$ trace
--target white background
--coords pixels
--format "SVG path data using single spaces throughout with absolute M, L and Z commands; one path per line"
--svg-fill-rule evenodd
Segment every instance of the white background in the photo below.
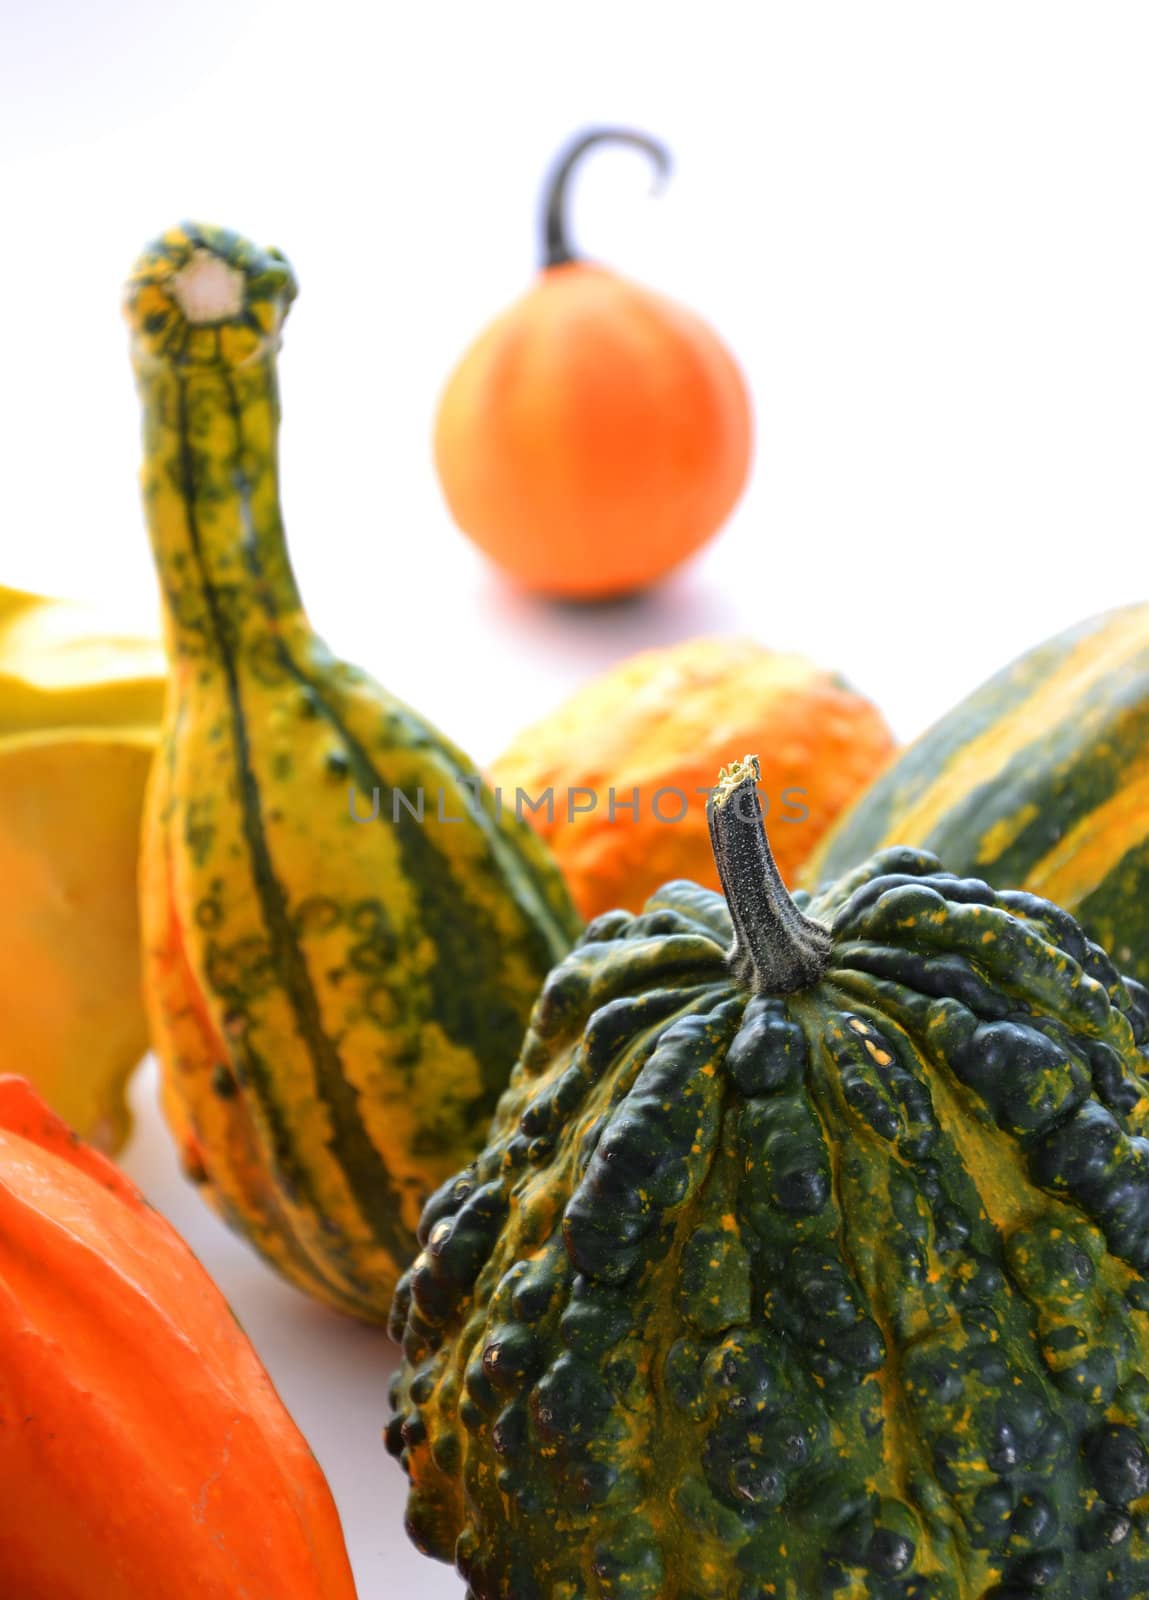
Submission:
M 135 491 L 138 421 L 117 307 L 120 283 L 141 244 L 184 215 L 225 223 L 288 251 L 303 284 L 283 355 L 285 503 L 297 569 L 319 628 L 483 759 L 584 675 L 639 645 L 708 630 L 745 631 L 844 670 L 908 737 L 1016 651 L 1090 611 L 1145 596 L 1144 539 L 1149 505 L 1149 12 L 1142 3 L 759 3 L 405 4 L 0 0 L 0 580 L 115 602 L 127 620 L 153 626 L 155 591 Z M 641 604 L 583 612 L 542 607 L 507 591 L 448 525 L 430 467 L 429 436 L 437 390 L 468 340 L 531 279 L 537 185 L 556 148 L 582 124 L 607 120 L 649 128 L 674 148 L 677 172 L 656 200 L 640 156 L 606 151 L 588 163 L 577 193 L 576 232 L 586 250 L 706 313 L 742 358 L 753 392 L 760 441 L 752 485 L 726 532 L 698 562 Z M 127 1163 L 218 1275 L 330 1473 L 365 1598 L 458 1596 L 458 1582 L 410 1551 L 401 1530 L 402 1481 L 378 1443 L 390 1353 L 376 1335 L 335 1320 L 272 1281 L 178 1182 L 145 1078 L 137 1088 L 143 1125 Z

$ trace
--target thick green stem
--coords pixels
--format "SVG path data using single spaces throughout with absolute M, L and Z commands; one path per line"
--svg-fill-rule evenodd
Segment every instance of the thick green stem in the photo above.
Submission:
M 767 841 L 757 789 L 760 773 L 757 757 L 749 756 L 720 773 L 719 784 L 707 803 L 712 848 L 736 934 L 727 959 L 734 976 L 755 993 L 778 995 L 805 989 L 818 981 L 828 966 L 832 943 L 829 929 L 801 914 L 785 887 Z
M 637 131 L 618 127 L 602 127 L 589 130 L 576 137 L 559 156 L 546 183 L 543 200 L 542 268 L 547 269 L 566 264 L 579 259 L 570 242 L 568 227 L 568 196 L 572 175 L 583 157 L 591 148 L 603 143 L 618 143 L 632 146 L 647 153 L 655 165 L 659 179 L 665 179 L 672 167 L 668 149 L 652 137 Z

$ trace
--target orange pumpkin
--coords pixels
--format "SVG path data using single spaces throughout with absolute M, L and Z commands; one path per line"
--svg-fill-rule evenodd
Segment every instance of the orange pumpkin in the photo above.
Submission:
M 761 749 L 761 795 L 775 857 L 786 883 L 793 883 L 803 863 L 835 818 L 889 760 L 896 747 L 880 711 L 838 677 L 795 655 L 774 653 L 747 639 L 701 638 L 636 655 L 584 686 L 551 716 L 523 732 L 490 770 L 505 807 L 516 805 L 550 842 L 581 913 L 588 919 L 614 907 L 637 911 L 659 885 L 676 877 L 718 888 L 704 803 L 716 771 L 746 749 Z
M 355 1590 L 337 1514 L 324 1476 L 219 1292 L 181 1240 L 109 1161 L 80 1143 L 22 1078 L 0 1077 L 0 1595 L 32 1600 L 354 1600 Z
M 440 402 L 434 444 L 436 466 L 447 503 L 460 528 L 497 564 L 529 590 L 559 597 L 590 599 L 634 591 L 664 576 L 712 536 L 728 516 L 744 488 L 751 456 L 751 407 L 743 376 L 728 349 L 704 321 L 663 297 L 574 255 L 566 230 L 565 205 L 572 172 L 587 149 L 609 140 L 643 148 L 665 171 L 670 161 L 664 148 L 646 136 L 621 129 L 598 129 L 581 136 L 560 157 L 546 191 L 542 273 L 532 288 L 482 333 L 453 373 Z

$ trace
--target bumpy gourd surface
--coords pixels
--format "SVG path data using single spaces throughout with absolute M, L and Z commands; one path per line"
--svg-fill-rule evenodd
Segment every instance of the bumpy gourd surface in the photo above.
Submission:
M 830 967 L 818 984 L 788 998 L 750 997 L 723 967 L 732 929 L 722 899 L 683 882 L 666 887 L 641 914 L 602 917 L 549 979 L 483 1157 L 429 1202 L 419 1230 L 424 1249 L 397 1294 L 392 1329 L 404 1342 L 387 1441 L 412 1478 L 408 1529 L 428 1553 L 457 1562 L 476 1600 L 1085 1600 L 1137 1600 L 1149 1593 L 1149 1164 L 1145 991 L 1123 981 L 1067 914 L 1031 896 L 952 877 L 924 852 L 887 850 L 808 907 L 834 934 Z
M 415 1230 L 424 1197 L 474 1152 L 515 1059 L 539 984 L 579 924 L 545 844 L 508 809 L 499 816 L 467 757 L 416 712 L 329 650 L 310 626 L 290 567 L 278 494 L 276 350 L 296 285 L 285 260 L 223 230 L 190 226 L 166 233 L 137 265 L 126 300 L 144 419 L 143 492 L 164 601 L 171 680 L 162 740 L 149 791 L 142 855 L 142 916 L 150 1026 L 163 1073 L 164 1103 L 189 1171 L 224 1217 L 292 1281 L 349 1312 L 382 1320 L 399 1273 L 416 1251 Z M 217 321 L 195 323 L 184 314 L 222 286 L 235 296 Z
M 1149 605 L 1128 606 L 1089 620 L 1027 652 L 946 715 L 892 764 L 845 814 L 805 868 L 802 880 L 813 889 L 878 849 L 898 842 L 936 852 L 952 871 L 975 873 L 1002 888 L 1025 888 L 1067 908 L 1113 956 L 1123 971 L 1149 983 Z

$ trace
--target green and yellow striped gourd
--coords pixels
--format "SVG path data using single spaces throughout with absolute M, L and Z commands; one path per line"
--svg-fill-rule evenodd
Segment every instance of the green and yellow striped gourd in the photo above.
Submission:
M 997 674 L 916 740 L 846 811 L 803 868 L 802 881 L 809 889 L 840 874 L 880 847 L 904 843 L 931 850 L 954 872 L 976 874 L 1000 888 L 1021 888 L 1051 899 L 1070 911 L 1127 972 L 1149 982 L 1149 604 L 1137 604 L 1096 616 L 1039 645 Z
M 189 1171 L 226 1219 L 288 1278 L 325 1301 L 370 1320 L 384 1316 L 397 1276 L 414 1251 L 415 1228 L 424 1196 L 481 1144 L 490 1113 L 506 1082 L 540 980 L 578 928 L 564 885 L 543 843 L 479 785 L 472 762 L 416 713 L 328 649 L 308 625 L 285 546 L 277 479 L 277 347 L 296 283 L 285 259 L 224 230 L 188 224 L 165 233 L 138 261 L 125 296 L 144 431 L 143 496 L 164 602 L 170 683 L 164 728 L 146 804 L 141 893 L 147 999 L 166 1109 Z

